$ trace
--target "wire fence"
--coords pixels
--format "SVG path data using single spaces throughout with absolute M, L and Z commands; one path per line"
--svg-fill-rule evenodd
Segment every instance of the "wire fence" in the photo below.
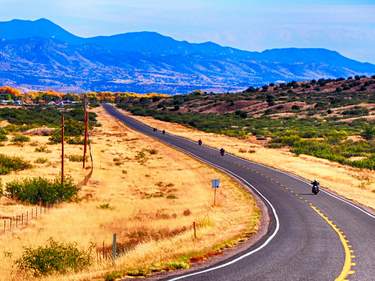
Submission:
M 6 234 L 7 232 L 11 232 L 17 229 L 22 229 L 26 227 L 30 224 L 31 221 L 39 219 L 42 215 L 47 214 L 53 206 L 54 205 L 40 205 L 38 206 L 32 207 L 31 210 L 27 210 L 27 211 L 17 215 L 8 217 L 4 216 L 1 218 L 3 221 L 3 225 L 2 234 Z
M 1 234 L 5 234 L 13 231 L 17 229 L 24 229 L 29 225 L 31 221 L 36 220 L 42 216 L 42 215 L 47 214 L 54 205 L 51 204 L 47 205 L 38 204 L 40 205 L 33 207 L 29 210 L 17 215 L 9 216 L 4 216 L 0 217 L 0 221 L 3 221 Z M 92 150 L 91 142 L 89 140 L 89 148 L 91 167 L 89 172 L 84 178 L 78 185 L 80 187 L 86 185 L 91 177 L 93 173 L 94 169 L 94 164 Z M 0 226 L 1 228 L 1 223 Z

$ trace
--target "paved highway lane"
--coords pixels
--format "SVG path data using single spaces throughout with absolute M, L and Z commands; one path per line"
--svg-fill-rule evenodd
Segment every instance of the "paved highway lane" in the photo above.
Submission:
M 122 114 L 109 104 L 105 104 L 104 108 L 111 114 L 133 129 L 164 142 L 230 174 L 234 177 L 242 181 L 244 185 L 258 193 L 266 204 L 271 218 L 270 226 L 266 235 L 257 243 L 245 251 L 227 260 L 204 269 L 170 277 L 166 280 L 210 280 L 214 281 L 287 280 L 309 280 L 313 281 L 336 280 L 352 280 L 375 281 L 375 217 L 361 208 L 326 191 L 321 192 L 318 196 L 311 195 L 311 188 L 309 184 L 294 176 L 280 171 L 227 154 L 223 158 L 219 153 L 218 149 L 199 145 L 193 141 L 174 135 L 170 131 L 163 135 L 160 131 L 154 132 L 152 128 L 128 116 Z

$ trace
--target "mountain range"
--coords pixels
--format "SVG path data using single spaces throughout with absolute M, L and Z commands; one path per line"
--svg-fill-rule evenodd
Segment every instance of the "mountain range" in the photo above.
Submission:
M 334 51 L 323 49 L 304 49 L 292 48 L 267 50 L 262 52 L 252 52 L 221 46 L 212 42 L 198 43 L 181 42 L 154 32 L 138 32 L 107 36 L 85 38 L 74 35 L 46 18 L 33 21 L 23 20 L 13 20 L 0 23 L 0 84 L 20 87 L 26 89 L 53 89 L 63 91 L 118 91 L 184 93 L 199 89 L 207 91 L 236 91 L 252 86 L 258 86 L 272 82 L 308 80 L 312 79 L 345 77 L 355 75 L 375 75 L 375 65 L 356 61 L 345 57 Z

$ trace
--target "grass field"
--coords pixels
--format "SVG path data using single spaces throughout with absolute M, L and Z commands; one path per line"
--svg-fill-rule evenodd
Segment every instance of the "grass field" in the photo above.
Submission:
M 133 116 L 136 118 L 150 125 L 197 141 L 201 138 L 205 144 L 218 148 L 223 147 L 229 152 L 244 158 L 271 166 L 286 171 L 296 174 L 310 180 L 317 179 L 326 187 L 335 192 L 347 198 L 375 209 L 375 172 L 371 170 L 351 167 L 337 163 L 307 155 L 301 155 L 297 156 L 286 148 L 278 149 L 273 149 L 265 147 L 265 141 L 259 140 L 253 137 L 240 138 L 217 134 L 204 132 L 178 124 L 161 121 L 151 117 Z
M 252 197 L 238 184 L 225 175 L 187 156 L 149 138 L 130 130 L 105 113 L 101 108 L 97 108 L 98 121 L 102 126 L 94 129 L 92 136 L 93 153 L 95 161 L 94 172 L 87 186 L 83 186 L 79 194 L 79 199 L 74 202 L 61 204 L 39 219 L 32 222 L 29 228 L 0 236 L 0 280 L 32 280 L 36 278 L 19 271 L 14 262 L 21 256 L 24 247 L 35 247 L 46 244 L 49 238 L 62 242 L 75 242 L 82 250 L 94 245 L 94 264 L 82 272 L 60 276 L 56 275 L 45 277 L 44 280 L 103 280 L 104 276 L 111 273 L 115 276 L 143 276 L 154 272 L 191 267 L 192 261 L 201 261 L 227 247 L 233 246 L 238 241 L 253 234 L 259 229 L 260 211 Z M 59 145 L 48 144 L 48 137 L 40 136 L 31 136 L 29 142 L 17 145 L 6 142 L 0 149 L 0 153 L 22 157 L 33 164 L 33 168 L 18 172 L 13 172 L 2 177 L 4 183 L 16 178 L 35 176 L 55 177 L 59 172 Z M 100 250 L 104 242 L 105 247 L 110 248 L 113 233 L 117 234 L 119 243 L 127 248 L 126 254 L 118 259 L 115 267 L 107 260 L 97 263 L 95 249 Z M 66 145 L 66 170 L 78 183 L 88 171 L 82 171 L 81 163 L 74 161 L 79 157 L 69 155 L 82 155 L 81 146 Z M 11 216 L 29 208 L 2 196 L 0 204 L 0 216 Z M 214 178 L 221 178 L 222 186 L 218 194 L 218 203 L 216 207 L 212 207 L 213 197 L 210 182 Z M 193 238 L 193 222 L 197 223 L 197 239 Z

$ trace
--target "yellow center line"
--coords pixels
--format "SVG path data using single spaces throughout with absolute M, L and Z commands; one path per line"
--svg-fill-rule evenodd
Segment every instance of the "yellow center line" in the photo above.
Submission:
M 345 258 L 344 264 L 341 272 L 339 276 L 337 277 L 336 277 L 335 281 L 343 281 L 347 280 L 348 275 L 356 273 L 350 268 L 356 264 L 351 261 L 354 256 L 352 256 L 351 244 L 350 246 L 349 243 L 345 236 L 339 228 L 327 217 L 316 207 L 310 203 L 310 207 L 331 226 L 338 236 L 340 240 L 344 250 Z

